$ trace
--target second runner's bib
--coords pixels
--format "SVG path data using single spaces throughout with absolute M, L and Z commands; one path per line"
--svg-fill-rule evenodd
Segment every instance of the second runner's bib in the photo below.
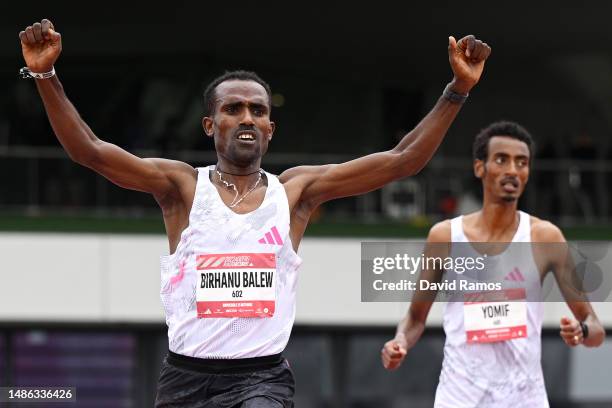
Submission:
M 518 288 L 493 292 L 471 293 L 465 294 L 464 313 L 464 324 L 467 343 L 482 343 L 495 342 L 527 337 L 527 324 L 526 293 L 524 288 Z

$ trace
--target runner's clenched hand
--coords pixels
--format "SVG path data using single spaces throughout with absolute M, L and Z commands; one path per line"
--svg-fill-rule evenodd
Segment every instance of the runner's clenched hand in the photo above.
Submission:
M 581 326 L 579 322 L 575 319 L 571 319 L 567 317 L 563 317 L 560 321 L 560 335 L 564 341 L 568 346 L 573 347 L 578 345 L 582 343 L 584 339 Z
M 381 351 L 381 357 L 382 363 L 385 369 L 389 370 L 393 370 L 397 369 L 401 365 L 407 354 L 406 342 L 396 338 L 385 343 L 385 344 Z
M 453 91 L 464 94 L 468 94 L 471 89 L 479 80 L 483 71 L 485 62 L 491 53 L 491 48 L 486 42 L 476 39 L 472 34 L 464 37 L 457 42 L 454 37 L 450 36 L 448 50 L 449 56 L 449 60 L 454 76 L 454 80 Z
M 55 62 L 61 52 L 62 46 L 60 33 L 56 32 L 52 22 L 47 19 L 43 19 L 40 23 L 37 22 L 21 31 L 19 35 L 21 42 L 23 56 L 27 66 L 33 73 L 42 73 L 51 71 Z

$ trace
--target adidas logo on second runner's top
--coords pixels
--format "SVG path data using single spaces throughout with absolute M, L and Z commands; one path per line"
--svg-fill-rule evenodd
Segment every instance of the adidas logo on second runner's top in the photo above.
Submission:
M 504 280 L 513 281 L 517 281 L 524 282 L 525 280 L 522 274 L 519 269 L 515 267 L 512 271 L 508 273 L 504 279 Z
M 272 227 L 270 231 L 265 234 L 262 238 L 258 240 L 259 243 L 264 244 L 279 245 L 283 245 L 283 241 L 276 227 Z

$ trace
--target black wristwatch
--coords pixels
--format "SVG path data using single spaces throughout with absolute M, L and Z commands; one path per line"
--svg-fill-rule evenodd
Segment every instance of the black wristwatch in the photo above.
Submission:
M 586 339 L 588 336 L 589 332 L 588 325 L 584 322 L 580 322 L 581 329 L 582 331 L 582 335 L 583 339 Z
M 470 94 L 461 94 L 456 92 L 451 89 L 451 83 L 449 83 L 445 88 L 443 92 L 443 97 L 449 101 L 449 102 L 457 104 L 463 104 L 467 99 L 469 95 Z

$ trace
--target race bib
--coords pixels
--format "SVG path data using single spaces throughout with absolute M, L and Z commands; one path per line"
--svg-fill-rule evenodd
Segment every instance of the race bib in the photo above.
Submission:
M 526 292 L 524 288 L 516 288 L 506 290 L 465 294 L 464 313 L 464 324 L 467 343 L 485 343 L 503 341 L 527 337 L 527 315 Z
M 196 260 L 197 278 L 196 292 L 197 312 L 198 318 L 228 318 L 273 317 L 275 309 L 275 289 L 276 259 L 274 253 L 231 253 L 227 254 L 214 254 L 198 255 Z

